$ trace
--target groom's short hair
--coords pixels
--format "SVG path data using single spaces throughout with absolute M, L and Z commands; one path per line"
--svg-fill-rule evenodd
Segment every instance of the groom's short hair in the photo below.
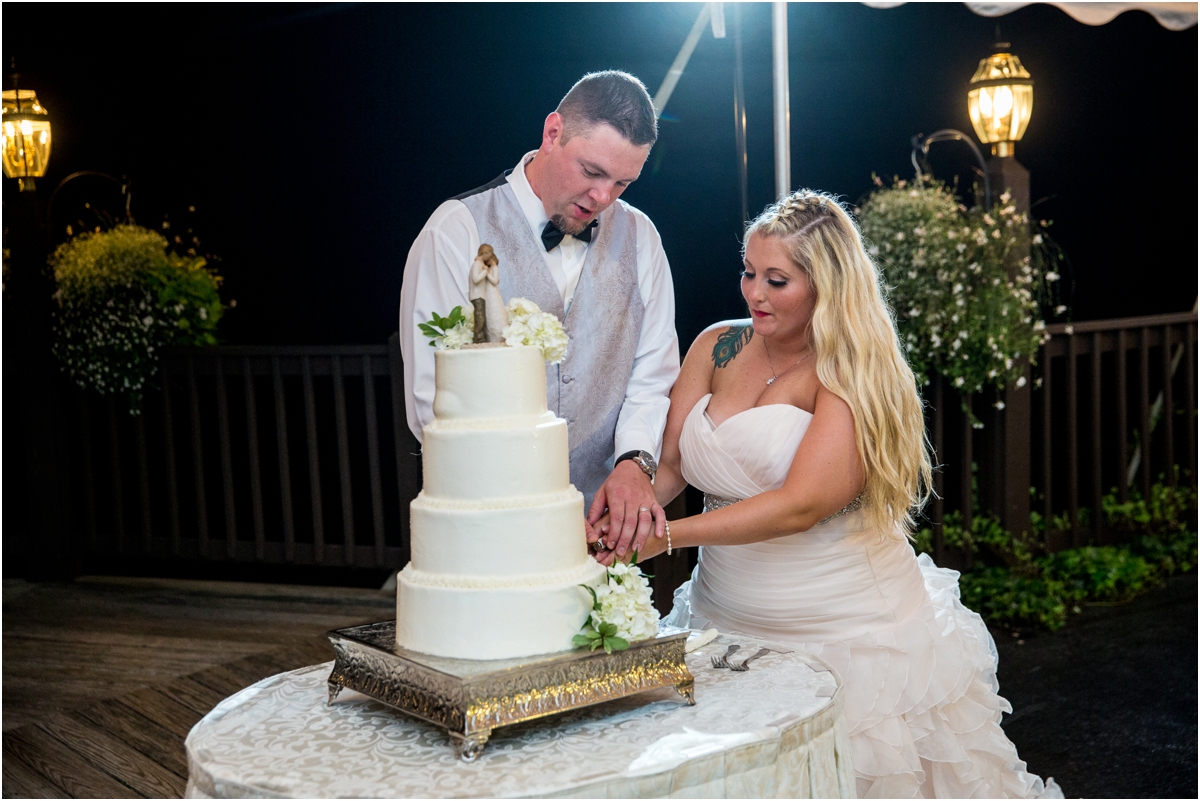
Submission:
M 607 70 L 586 74 L 573 86 L 560 102 L 556 110 L 565 119 L 563 141 L 591 129 L 596 123 L 605 123 L 611 126 L 633 145 L 653 145 L 657 138 L 657 122 L 653 104 L 646 88 L 639 79 L 624 71 Z

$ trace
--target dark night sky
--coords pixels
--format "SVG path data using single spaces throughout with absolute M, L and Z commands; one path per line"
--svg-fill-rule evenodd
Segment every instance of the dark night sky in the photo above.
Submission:
M 411 241 L 440 200 L 490 180 L 539 143 L 542 120 L 575 79 L 590 69 L 621 68 L 640 76 L 654 94 L 695 18 L 699 4 L 141 5 L 29 4 L 3 5 L 4 49 L 53 116 L 55 146 L 44 194 L 68 173 L 85 168 L 129 175 L 134 181 L 133 214 L 145 225 L 194 203 L 204 244 L 223 258 L 226 292 L 239 303 L 222 325 L 228 343 L 381 343 L 395 328 L 404 259 Z M 1036 83 L 1034 117 L 1016 156 L 1031 170 L 1033 195 L 1074 265 L 1076 320 L 1190 309 L 1197 293 L 1197 31 L 1168 32 L 1143 12 L 1126 13 L 1105 27 L 1087 27 L 1049 6 L 1031 6 L 997 20 Z M 946 126 L 969 131 L 964 88 L 980 58 L 989 55 L 997 21 L 974 15 L 963 4 L 908 5 L 886 11 L 850 4 L 792 4 L 789 15 L 793 182 L 858 200 L 871 186 L 870 174 L 910 176 L 909 137 Z M 654 219 L 673 265 L 683 346 L 708 322 L 741 313 L 737 284 L 739 218 L 732 106 L 733 41 L 705 34 L 673 96 L 643 176 L 624 196 Z M 773 192 L 769 4 L 743 5 L 752 213 L 770 200 Z M 933 156 L 934 172 L 945 178 L 968 164 L 962 145 L 939 145 Z M 105 186 L 78 181 L 55 204 L 56 217 L 84 199 L 105 200 Z

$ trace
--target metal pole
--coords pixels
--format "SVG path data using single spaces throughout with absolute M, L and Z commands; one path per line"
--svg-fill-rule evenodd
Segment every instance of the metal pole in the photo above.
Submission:
M 652 101 L 656 112 L 656 118 L 661 117 L 666 105 L 686 66 L 710 18 L 712 7 L 711 3 L 704 3 L 686 39 Z
M 772 5 L 773 77 L 774 100 L 775 179 L 777 200 L 784 198 L 791 190 L 790 142 L 790 107 L 788 77 L 787 2 L 776 0 Z
M 734 95 L 735 137 L 737 150 L 740 200 L 741 204 L 741 220 L 743 224 L 749 219 L 748 192 L 748 164 L 746 144 L 746 117 L 741 15 L 741 4 L 735 4 L 733 9 L 734 19 L 734 47 L 735 51 L 734 70 Z

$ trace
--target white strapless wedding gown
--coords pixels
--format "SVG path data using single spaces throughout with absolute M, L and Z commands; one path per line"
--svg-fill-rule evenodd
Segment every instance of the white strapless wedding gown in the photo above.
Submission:
M 926 556 L 916 557 L 907 541 L 869 529 L 862 512 L 841 514 L 804 532 L 748 545 L 703 547 L 693 577 L 677 591 L 669 624 L 699 628 L 706 625 L 791 644 L 823 659 L 841 676 L 859 797 L 1062 797 L 1057 785 L 1029 773 L 1000 727 L 1001 713 L 1012 708 L 998 693 L 995 644 L 980 617 L 960 604 L 956 571 L 939 568 Z M 701 399 L 685 421 L 680 442 L 683 477 L 704 493 L 733 501 L 781 487 L 812 415 L 794 406 L 780 404 L 751 408 L 715 427 L 706 412 L 711 395 Z

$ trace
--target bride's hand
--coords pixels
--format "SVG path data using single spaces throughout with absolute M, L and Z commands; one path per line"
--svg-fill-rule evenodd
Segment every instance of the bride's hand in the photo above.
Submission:
M 609 526 L 610 516 L 607 512 L 593 525 L 585 519 L 585 529 L 586 539 L 589 549 L 596 551 L 598 547 L 596 544 L 604 535 L 601 526 Z M 607 539 L 605 545 L 599 548 L 600 551 L 607 550 Z
M 624 558 L 618 556 L 617 552 L 608 547 L 598 551 L 593 551 L 593 556 L 597 562 L 609 567 L 619 561 L 624 562 L 630 562 L 636 553 L 637 563 L 641 564 L 666 551 L 665 539 L 649 536 L 640 550 L 628 552 Z M 590 543 L 602 540 L 606 546 L 611 546 L 609 530 L 611 525 L 610 516 L 606 513 L 596 524 L 593 530 L 596 535 L 595 539 L 589 539 Z

